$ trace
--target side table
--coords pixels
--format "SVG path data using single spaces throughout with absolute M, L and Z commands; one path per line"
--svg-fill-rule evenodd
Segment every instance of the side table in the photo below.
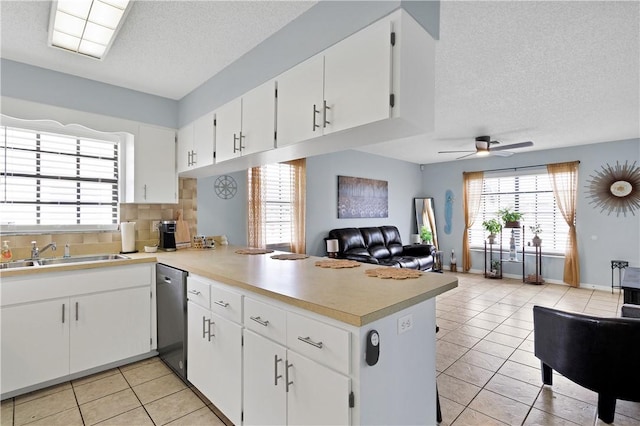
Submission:
M 622 277 L 622 270 L 628 267 L 629 266 L 629 262 L 624 260 L 611 260 L 611 290 L 613 295 L 614 283 L 614 269 L 618 268 L 619 275 L 618 286 L 614 286 L 621 289 Z
M 625 270 L 624 279 L 621 284 L 621 288 L 623 289 L 624 293 L 624 300 L 623 298 L 625 304 L 640 304 L 640 268 L 634 267 L 629 267 Z

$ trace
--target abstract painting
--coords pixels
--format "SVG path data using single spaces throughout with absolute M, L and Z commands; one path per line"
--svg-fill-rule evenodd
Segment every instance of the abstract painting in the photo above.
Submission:
M 338 218 L 388 218 L 388 182 L 384 181 L 364 178 L 342 176 L 338 176 Z

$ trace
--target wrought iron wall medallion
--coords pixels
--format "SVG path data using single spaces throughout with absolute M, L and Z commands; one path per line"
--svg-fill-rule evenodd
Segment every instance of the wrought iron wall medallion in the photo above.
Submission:
M 218 197 L 222 199 L 231 199 L 236 195 L 237 191 L 237 184 L 233 177 L 226 175 L 222 175 L 215 180 L 214 186 L 215 192 Z
M 609 216 L 614 211 L 618 217 L 621 213 L 625 216 L 629 212 L 635 216 L 635 211 L 640 209 L 640 167 L 636 165 L 635 161 L 630 165 L 626 160 L 623 166 L 617 162 L 614 167 L 608 164 L 601 167 L 601 170 L 595 170 L 595 175 L 590 175 L 587 186 L 588 196 L 591 200 L 589 203 L 600 209 L 602 214 L 605 210 Z

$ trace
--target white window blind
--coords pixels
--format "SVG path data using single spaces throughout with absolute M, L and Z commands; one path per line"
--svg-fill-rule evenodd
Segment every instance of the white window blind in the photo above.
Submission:
M 289 250 L 292 239 L 292 197 L 294 181 L 294 171 L 292 166 L 287 164 L 271 164 L 262 167 L 262 181 L 265 199 L 265 235 L 267 247 L 281 249 Z
M 525 226 L 525 246 L 534 235 L 528 227 L 538 224 L 541 228 L 542 252 L 552 254 L 564 254 L 568 235 L 568 226 L 556 204 L 551 181 L 545 169 L 536 169 L 525 173 L 520 171 L 509 174 L 496 174 L 486 173 L 483 180 L 483 186 L 480 210 L 469 233 L 470 246 L 478 248 L 484 246 L 484 241 L 489 234 L 482 226 L 483 221 L 497 217 L 496 211 L 506 208 L 522 213 L 524 217 L 520 224 Z M 508 250 L 511 236 L 511 229 L 504 228 L 502 235 L 502 242 L 503 250 Z M 521 232 L 515 232 L 517 250 L 521 251 L 523 243 L 521 239 Z
M 2 208 L 1 225 L 18 230 L 37 230 L 63 228 L 72 229 L 113 229 L 118 221 L 118 159 L 119 147 L 117 142 L 97 140 L 52 133 L 2 126 L 0 130 L 2 171 L 0 184 Z

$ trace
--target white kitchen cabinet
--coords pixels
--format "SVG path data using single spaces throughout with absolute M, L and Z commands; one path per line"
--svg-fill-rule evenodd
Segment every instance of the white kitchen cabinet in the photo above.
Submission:
M 188 294 L 189 300 L 187 306 L 188 314 L 188 361 L 187 378 L 193 384 L 210 400 L 235 424 L 242 424 L 242 326 L 210 311 L 206 306 L 210 305 L 209 300 L 205 300 L 199 297 L 207 292 L 201 285 L 208 282 L 191 275 L 188 279 Z M 214 283 L 210 289 L 214 294 L 218 288 Z M 218 298 L 214 298 L 211 302 L 212 307 L 218 299 Z M 237 308 L 241 309 L 241 298 Z
M 212 165 L 214 162 L 215 140 L 216 136 L 215 127 L 215 116 L 213 111 L 199 118 L 178 130 L 177 159 L 178 173 L 202 167 Z
M 338 43 L 324 52 L 294 67 L 277 78 L 278 84 L 277 147 L 307 140 L 311 138 L 355 127 L 390 117 L 391 74 L 392 70 L 391 39 L 391 24 L 388 19 L 384 19 Z
M 125 202 L 136 203 L 177 203 L 177 184 L 175 130 L 141 124 L 132 144 L 128 144 L 126 154 L 126 179 Z
M 7 392 L 50 380 L 69 374 L 69 302 L 68 298 L 46 301 L 0 308 L 1 322 L 1 387 L 3 392 Z
M 246 93 L 242 96 L 222 106 L 216 110 L 216 161 L 220 162 L 242 156 L 264 151 L 274 148 L 276 111 L 275 82 L 268 82 Z
M 151 316 L 149 298 L 149 288 L 141 287 L 97 294 L 74 297 L 70 299 L 71 316 L 69 323 L 71 328 L 70 351 L 70 373 L 74 373 L 109 363 L 114 360 L 125 359 L 149 351 L 150 341 Z

